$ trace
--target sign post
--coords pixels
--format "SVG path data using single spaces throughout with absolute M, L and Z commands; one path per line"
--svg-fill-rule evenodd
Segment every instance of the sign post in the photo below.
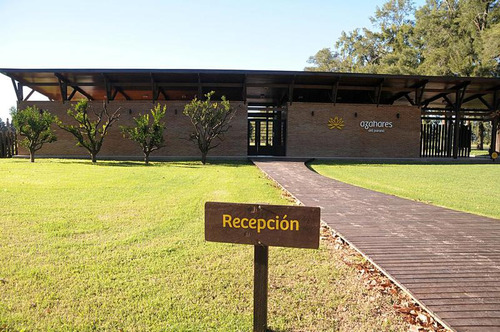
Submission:
M 254 332 L 266 332 L 267 328 L 267 305 L 268 283 L 268 257 L 269 247 L 256 245 L 254 248 Z
M 275 246 L 318 249 L 319 245 L 320 217 L 320 207 L 312 207 L 276 205 L 209 202 L 205 203 L 205 241 L 246 244 L 254 245 L 254 332 L 267 332 L 267 305 L 268 283 L 268 260 L 269 246 Z

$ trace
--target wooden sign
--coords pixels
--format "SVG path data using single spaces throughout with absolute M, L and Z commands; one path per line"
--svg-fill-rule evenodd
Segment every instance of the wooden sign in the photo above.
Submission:
M 314 207 L 274 205 L 207 202 L 205 206 L 205 239 L 209 241 L 267 246 L 274 246 L 317 249 L 319 245 L 320 217 L 320 207 Z

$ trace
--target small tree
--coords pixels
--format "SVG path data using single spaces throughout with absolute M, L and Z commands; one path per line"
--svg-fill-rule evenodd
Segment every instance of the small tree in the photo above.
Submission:
M 28 149 L 30 154 L 30 161 L 34 163 L 35 157 L 35 152 L 42 148 L 45 143 L 50 143 L 56 141 L 56 137 L 50 125 L 55 122 L 55 117 L 47 111 L 38 109 L 36 106 L 29 106 L 19 111 L 14 109 L 11 113 L 13 124 L 20 136 L 26 137 L 19 143 Z
M 87 100 L 82 100 L 70 108 L 66 113 L 75 120 L 79 125 L 69 125 L 63 124 L 61 120 L 57 120 L 57 125 L 62 129 L 74 135 L 78 142 L 77 145 L 87 149 L 91 157 L 92 163 L 96 163 L 97 161 L 96 157 L 102 147 L 103 141 L 113 123 L 119 119 L 119 108 L 112 114 L 109 113 L 105 102 L 103 102 L 102 110 L 94 112 L 95 120 L 91 120 L 89 116 L 89 111 L 92 107 L 89 105 Z
M 125 136 L 139 144 L 143 151 L 145 164 L 149 165 L 149 157 L 150 153 L 164 147 L 164 139 L 163 134 L 165 127 L 165 123 L 161 122 L 166 113 L 166 105 L 162 108 L 160 104 L 157 104 L 154 108 L 150 110 L 150 114 L 139 115 L 139 117 L 133 119 L 135 123 L 134 127 L 121 126 L 121 130 Z
M 217 147 L 221 143 L 213 144 L 214 139 L 218 139 L 222 142 L 224 133 L 230 129 L 229 123 L 234 115 L 234 112 L 230 105 L 229 101 L 223 95 L 221 102 L 212 102 L 211 97 L 216 92 L 212 91 L 206 95 L 206 100 L 200 100 L 195 98 L 185 106 L 183 113 L 189 117 L 194 128 L 195 132 L 190 135 L 190 139 L 196 143 L 202 155 L 201 160 L 204 165 L 206 162 L 206 157 L 209 151 Z

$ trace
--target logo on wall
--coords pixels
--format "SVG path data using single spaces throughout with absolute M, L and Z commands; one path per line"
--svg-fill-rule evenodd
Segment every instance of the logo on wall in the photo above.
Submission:
M 342 130 L 345 125 L 344 121 L 343 119 L 336 116 L 334 118 L 330 118 L 328 122 L 328 126 L 330 130 L 335 129 Z
M 381 133 L 385 132 L 386 129 L 389 129 L 393 127 L 393 123 L 391 122 L 377 121 L 360 121 L 360 126 L 369 132 L 374 133 L 381 132 Z

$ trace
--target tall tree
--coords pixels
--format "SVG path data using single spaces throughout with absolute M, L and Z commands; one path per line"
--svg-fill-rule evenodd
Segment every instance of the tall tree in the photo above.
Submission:
M 128 138 L 138 143 L 140 146 L 144 155 L 144 161 L 147 166 L 149 163 L 149 157 L 151 153 L 165 146 L 163 133 L 165 128 L 165 124 L 162 120 L 166 113 L 166 105 L 162 108 L 160 104 L 157 104 L 154 108 L 150 110 L 150 114 L 139 115 L 138 117 L 133 119 L 135 123 L 134 127 L 121 126 L 121 129 L 124 135 L 128 136 Z
M 71 107 L 66 113 L 77 122 L 77 125 L 65 124 L 60 120 L 57 120 L 57 125 L 62 129 L 74 135 L 77 140 L 77 145 L 87 149 L 91 157 L 92 163 L 97 163 L 97 156 L 102 146 L 104 139 L 113 123 L 117 121 L 120 115 L 119 112 L 120 108 L 117 108 L 113 113 L 109 113 L 106 103 L 104 102 L 101 110 L 93 112 L 93 117 L 88 113 L 92 108 L 87 100 L 82 100 Z
M 414 69 L 419 61 L 418 49 L 413 44 L 413 21 L 414 7 L 411 0 L 390 0 L 381 7 L 377 7 L 375 14 L 370 19 L 375 28 L 373 31 L 366 28 L 354 30 L 350 32 L 342 32 L 333 49 L 322 49 L 307 61 L 314 66 L 304 68 L 305 70 L 324 71 L 353 72 L 408 74 L 414 73 Z
M 322 49 L 307 61 L 313 66 L 304 68 L 307 70 L 360 72 L 400 74 L 447 75 L 472 76 L 500 76 L 500 0 L 427 0 L 426 4 L 416 11 L 411 0 L 389 0 L 382 7 L 378 7 L 371 20 L 375 30 L 357 29 L 348 33 L 343 32 L 332 49 Z
M 38 109 L 36 106 L 29 106 L 24 109 L 12 111 L 11 115 L 13 124 L 18 134 L 25 138 L 19 143 L 29 150 L 31 163 L 35 161 L 35 152 L 41 149 L 45 143 L 50 143 L 56 141 L 56 137 L 51 127 L 56 118 L 47 111 Z
M 229 102 L 223 95 L 220 102 L 212 102 L 211 98 L 216 92 L 212 91 L 205 95 L 206 99 L 202 100 L 195 98 L 185 106 L 183 113 L 190 118 L 192 124 L 195 131 L 190 135 L 190 139 L 196 143 L 202 155 L 201 158 L 202 163 L 205 164 L 208 152 L 218 146 L 222 140 L 224 135 L 230 128 L 229 124 L 235 113 L 231 107 Z M 213 143 L 218 138 L 219 143 Z

